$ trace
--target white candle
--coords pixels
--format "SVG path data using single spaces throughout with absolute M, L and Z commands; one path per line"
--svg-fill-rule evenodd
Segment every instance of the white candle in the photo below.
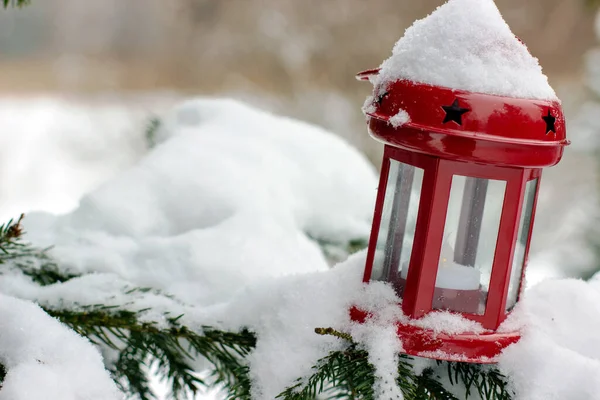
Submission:
M 454 250 L 446 239 L 443 244 L 435 285 L 437 288 L 459 290 L 478 290 L 480 287 L 481 272 L 476 268 L 458 264 L 452 261 L 454 256 Z M 408 273 L 408 264 L 406 261 L 401 271 L 401 278 L 406 280 Z
M 476 268 L 460 265 L 453 262 L 446 266 L 439 265 L 435 286 L 438 288 L 460 290 L 478 290 L 480 286 L 480 272 Z
M 480 282 L 481 274 L 479 270 L 473 267 L 458 264 L 453 261 L 454 255 L 454 250 L 446 238 L 443 243 L 442 248 L 435 286 L 438 288 L 460 290 L 478 290 L 480 286 Z

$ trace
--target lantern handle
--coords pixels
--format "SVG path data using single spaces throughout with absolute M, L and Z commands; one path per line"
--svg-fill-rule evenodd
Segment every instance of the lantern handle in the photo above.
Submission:
M 376 69 L 371 69 L 360 72 L 355 76 L 357 80 L 362 81 L 367 81 L 371 78 L 370 77 L 378 74 L 380 70 L 380 68 L 374 68 Z

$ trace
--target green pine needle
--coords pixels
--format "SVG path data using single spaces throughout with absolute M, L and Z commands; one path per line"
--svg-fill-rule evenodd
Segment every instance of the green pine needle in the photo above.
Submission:
M 158 117 L 152 117 L 148 122 L 145 133 L 147 147 L 150 149 L 154 148 L 156 145 L 156 132 L 160 129 L 162 122 Z

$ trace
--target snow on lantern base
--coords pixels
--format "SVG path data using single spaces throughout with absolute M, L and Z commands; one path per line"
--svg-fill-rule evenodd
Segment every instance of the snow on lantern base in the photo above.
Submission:
M 450 334 L 419 326 L 412 320 L 396 323 L 398 337 L 402 344 L 402 352 L 410 356 L 432 358 L 447 361 L 458 361 L 485 364 L 495 363 L 499 355 L 506 347 L 517 342 L 520 338 L 520 332 L 504 332 L 500 333 L 492 331 L 455 333 Z M 360 323 L 364 323 L 371 318 L 372 314 L 352 306 L 350 310 L 350 316 L 353 321 Z

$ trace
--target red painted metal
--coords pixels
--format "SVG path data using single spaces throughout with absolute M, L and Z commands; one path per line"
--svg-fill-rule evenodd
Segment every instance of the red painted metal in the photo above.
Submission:
M 436 158 L 435 167 L 426 172 L 421 192 L 421 200 L 412 253 L 403 303 L 403 309 L 404 313 L 414 318 L 422 317 L 431 310 L 432 301 L 435 289 L 435 282 L 441 249 L 444 229 L 443 222 L 446 218 L 447 204 L 451 186 L 451 173 L 440 166 L 442 160 Z M 431 179 L 427 180 L 428 172 Z
M 528 256 L 530 248 L 532 234 L 533 230 L 535 217 L 538 198 L 539 190 L 542 174 L 542 169 L 532 169 L 528 180 L 538 179 L 535 191 L 531 217 L 528 235 L 529 240 L 528 240 L 525 248 L 524 257 L 524 264 L 521 273 L 521 278 L 519 284 L 519 294 L 517 298 L 517 303 L 521 297 L 524 290 L 525 274 L 526 269 L 528 260 Z
M 371 232 L 369 241 L 365 272 L 363 278 L 363 282 L 368 282 L 371 277 L 374 258 L 380 225 L 383 206 L 375 208 Z M 382 165 L 378 192 L 376 200 L 376 205 L 383 205 L 385 197 L 385 188 L 387 187 L 387 183 L 390 165 L 390 161 L 389 158 L 384 158 Z
M 507 315 L 506 305 L 527 181 L 538 178 L 522 273 L 521 286 L 525 272 L 542 167 L 554 165 L 559 161 L 567 142 L 564 116 L 559 102 L 511 98 L 456 90 L 405 81 L 396 81 L 384 87 L 374 87 L 374 100 L 367 121 L 370 134 L 386 144 L 378 194 L 364 275 L 364 282 L 370 281 L 381 221 L 391 159 L 420 168 L 424 172 L 411 256 L 406 280 L 399 277 L 392 282 L 402 299 L 401 308 L 411 322 L 398 322 L 398 332 L 406 354 L 449 360 L 492 363 L 503 348 L 519 340 L 519 332 L 496 332 Z M 454 175 L 504 181 L 506 186 L 492 266 L 489 288 L 465 291 L 435 288 L 452 180 Z M 456 335 L 440 334 L 418 326 L 417 319 L 442 306 L 446 307 L 460 295 L 463 299 L 459 308 L 463 317 L 481 323 L 486 332 L 482 334 L 466 333 Z M 444 123 L 445 112 L 442 106 L 449 106 L 456 101 L 469 111 L 462 115 L 461 124 L 451 121 Z M 402 110 L 407 111 L 411 121 L 396 128 L 388 120 Z M 350 314 L 354 320 L 363 321 L 369 315 L 353 307 Z M 375 69 L 358 74 L 358 80 L 369 80 L 379 72 Z M 555 118 L 554 131 L 548 131 L 544 118 L 549 113 Z M 487 298 L 483 314 L 479 315 L 479 299 Z M 439 297 L 451 299 L 443 304 L 433 300 Z
M 526 167 L 542 167 L 554 165 L 560 160 L 565 146 L 570 143 L 566 138 L 565 120 L 559 101 L 519 99 L 464 91 L 404 81 L 397 81 L 384 88 L 376 87 L 372 107 L 373 111 L 368 113 L 370 133 L 374 138 L 391 145 L 436 156 L 490 164 Z M 445 112 L 442 106 L 451 105 L 457 99 L 460 107 L 470 109 L 462 117 L 462 126 L 453 121 L 444 123 Z M 407 112 L 411 120 L 397 130 L 388 121 L 401 110 Z M 543 118 L 549 112 L 556 118 L 555 125 L 556 132 L 546 131 L 547 125 Z

